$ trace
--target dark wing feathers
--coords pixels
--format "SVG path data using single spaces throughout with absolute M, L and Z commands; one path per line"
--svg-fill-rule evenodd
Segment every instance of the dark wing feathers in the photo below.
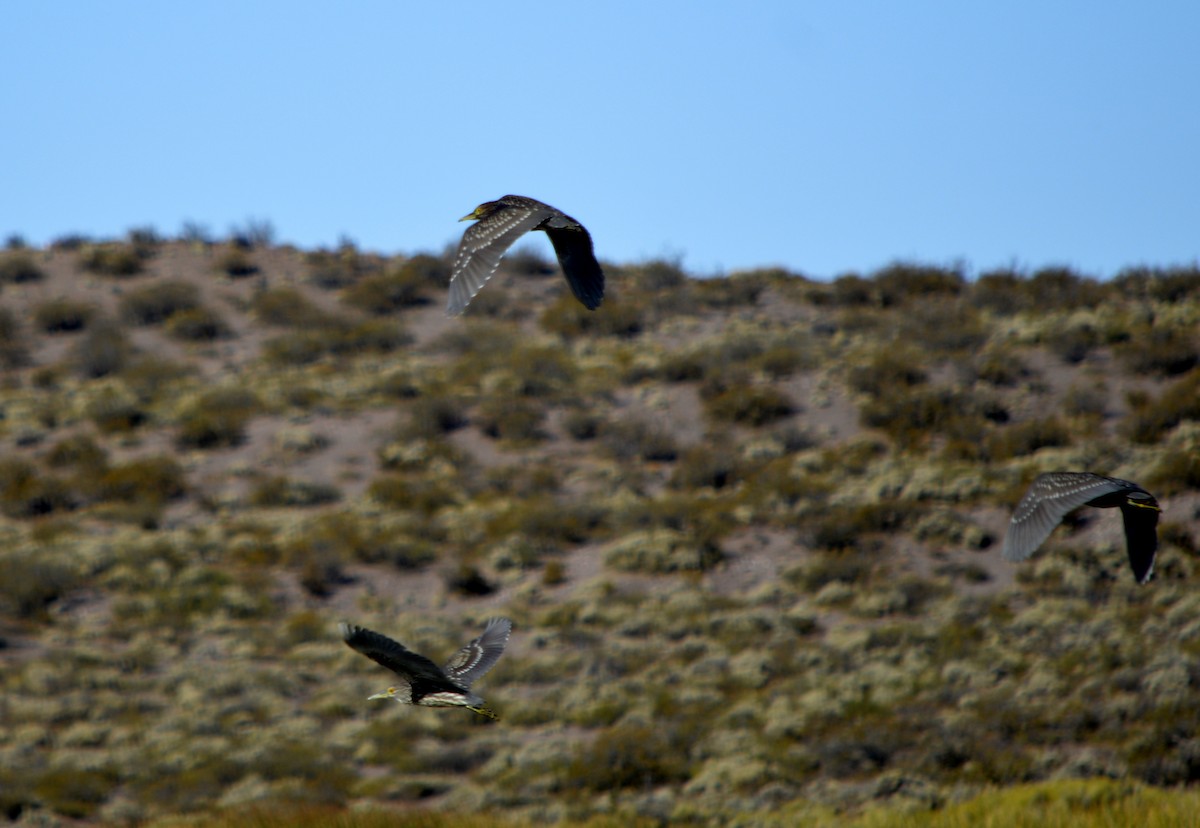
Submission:
M 1145 497 L 1136 497 L 1131 495 L 1131 502 L 1121 506 L 1124 525 L 1129 563 L 1138 583 L 1143 584 L 1149 581 L 1153 573 L 1157 549 L 1157 525 L 1160 513 L 1154 498 L 1147 493 Z
M 544 229 L 554 247 L 563 272 L 574 295 L 588 310 L 594 310 L 602 303 L 604 290 L 604 275 L 595 256 L 590 235 L 582 225 L 566 216 L 572 224 L 564 227 L 553 226 L 559 222 L 552 221 Z
M 1129 482 L 1088 473 L 1064 472 L 1054 472 L 1038 475 L 1014 511 L 1004 542 L 1003 557 L 1011 562 L 1027 559 L 1045 540 L 1068 513 L 1099 497 L 1137 487 Z
M 551 209 L 535 202 L 530 205 L 511 206 L 473 224 L 465 231 L 456 255 L 450 283 L 448 303 L 446 313 L 451 316 L 460 314 L 495 272 L 502 256 L 517 239 L 534 228 L 552 214 Z
M 441 669 L 429 659 L 409 650 L 397 642 L 383 635 L 365 628 L 343 622 L 339 626 L 344 640 L 350 647 L 392 671 L 410 683 L 417 682 L 430 682 L 443 684 L 448 680 Z
M 507 643 L 511 630 L 511 621 L 504 618 L 492 618 L 488 622 L 482 634 L 467 644 L 455 654 L 445 666 L 445 673 L 455 681 L 466 688 L 490 670 L 499 659 Z

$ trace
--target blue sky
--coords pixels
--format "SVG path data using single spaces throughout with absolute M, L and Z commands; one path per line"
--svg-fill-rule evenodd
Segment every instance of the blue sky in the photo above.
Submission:
M 461 235 L 460 215 L 506 192 L 534 196 L 565 210 L 590 227 L 600 258 L 618 262 L 673 257 L 698 276 L 777 264 L 817 279 L 872 270 L 896 260 L 965 265 L 972 275 L 993 267 L 1067 265 L 1103 278 L 1133 264 L 1193 264 L 1200 256 L 1200 6 L 1190 2 L 618 2 L 591 3 L 223 2 L 46 2 L 5 4 L 0 93 L 0 238 L 17 232 L 35 245 L 72 232 L 109 238 L 146 225 L 173 236 L 190 220 L 221 236 L 253 219 L 271 221 L 278 239 L 309 248 L 349 238 L 366 249 L 389 253 L 439 251 Z

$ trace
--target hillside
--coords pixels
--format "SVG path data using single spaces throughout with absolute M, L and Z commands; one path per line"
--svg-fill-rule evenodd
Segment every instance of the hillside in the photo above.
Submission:
M 786 814 L 797 808 L 935 808 L 997 785 L 1101 776 L 1167 788 L 1200 780 L 1200 346 L 1200 269 L 1132 269 L 1103 284 L 1064 269 L 964 277 L 953 270 L 905 264 L 824 284 L 774 269 L 695 281 L 668 262 L 606 267 L 610 288 L 599 312 L 584 311 L 537 251 L 517 251 L 461 318 L 445 318 L 445 258 L 374 256 L 351 248 L 308 252 L 241 241 L 165 241 L 144 230 L 119 243 L 66 239 L 48 249 L 0 251 L 0 660 L 0 814 L 128 822 L 168 814 L 259 804 L 370 805 L 559 820 L 600 814 L 719 824 L 742 814 Z M 1013 506 L 1038 471 L 1088 470 L 1136 480 L 1163 505 L 1156 579 L 1139 588 L 1129 573 L 1117 510 L 1082 509 L 1023 565 L 1002 561 L 998 547 Z M 500 664 L 476 686 L 501 719 L 365 700 L 391 683 L 391 675 L 341 643 L 336 621 L 350 619 L 442 661 L 497 614 L 514 620 L 513 638 Z

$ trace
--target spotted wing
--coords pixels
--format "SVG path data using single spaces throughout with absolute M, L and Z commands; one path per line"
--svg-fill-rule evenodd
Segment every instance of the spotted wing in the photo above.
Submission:
M 1140 488 L 1129 482 L 1085 472 L 1054 472 L 1038 475 L 1015 509 L 1004 541 L 1003 557 L 1011 562 L 1027 559 L 1045 540 L 1067 514 L 1097 498 L 1113 493 Z
M 503 209 L 473 224 L 465 231 L 456 255 L 449 288 L 449 298 L 446 312 L 449 317 L 459 315 L 495 272 L 502 256 L 521 236 L 533 229 L 554 212 L 546 206 L 531 200 L 524 200 L 532 203 L 510 204 Z
M 488 621 L 484 631 L 479 637 L 474 639 L 457 652 L 445 666 L 445 673 L 456 682 L 467 688 L 475 681 L 488 672 L 499 659 L 508 641 L 511 630 L 511 621 L 505 618 L 493 618 Z
M 605 281 L 603 272 L 594 254 L 593 244 L 589 233 L 582 225 L 568 216 L 560 215 L 551 219 L 544 228 L 554 247 L 565 277 L 574 295 L 588 309 L 595 310 L 603 300 Z
M 1153 573 L 1157 549 L 1157 526 L 1160 510 L 1154 497 L 1146 492 L 1139 490 L 1130 493 L 1126 504 L 1121 506 L 1126 538 L 1128 559 L 1137 583 L 1144 584 L 1149 581 Z
M 445 684 L 447 680 L 442 670 L 428 658 L 410 651 L 402 645 L 386 636 L 362 627 L 343 622 L 339 625 L 343 638 L 348 646 L 392 671 L 411 684 L 419 682 L 424 683 Z

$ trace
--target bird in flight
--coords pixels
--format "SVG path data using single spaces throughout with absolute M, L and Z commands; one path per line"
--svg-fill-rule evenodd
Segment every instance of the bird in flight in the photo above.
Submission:
M 1014 511 L 1003 545 L 1003 558 L 1012 561 L 1025 560 L 1041 545 L 1067 514 L 1084 505 L 1103 508 L 1118 507 L 1123 517 L 1128 559 L 1137 583 L 1144 584 L 1152 577 L 1157 548 L 1157 525 L 1161 509 L 1154 496 L 1137 484 L 1129 481 L 1085 472 L 1053 472 L 1041 474 L 1034 480 Z
M 565 277 L 575 297 L 590 310 L 595 310 L 603 300 L 605 278 L 595 255 L 590 234 L 578 221 L 555 208 L 531 198 L 506 194 L 497 201 L 485 202 L 459 221 L 476 221 L 464 233 L 455 258 L 450 283 L 447 316 L 459 315 L 495 272 L 503 254 L 526 232 L 543 230 L 550 239 Z
M 344 622 L 338 626 L 347 645 L 397 674 L 402 682 L 368 699 L 393 699 L 399 703 L 437 707 L 463 707 L 494 719 L 497 714 L 483 706 L 485 700 L 470 691 L 471 685 L 493 667 L 503 652 L 511 631 L 511 621 L 505 618 L 493 618 L 488 621 L 482 634 L 461 648 L 444 667 L 439 667 L 430 659 L 409 650 L 399 643 L 377 632 Z

